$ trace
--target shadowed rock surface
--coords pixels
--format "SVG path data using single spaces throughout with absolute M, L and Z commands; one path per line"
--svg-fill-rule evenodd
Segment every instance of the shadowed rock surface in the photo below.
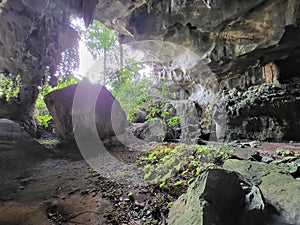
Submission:
M 125 113 L 119 103 L 109 91 L 103 85 L 93 84 L 85 80 L 79 84 L 75 84 L 52 92 L 45 96 L 45 101 L 49 111 L 53 117 L 55 129 L 57 134 L 61 139 L 66 141 L 74 139 L 74 131 L 81 129 L 92 129 L 93 125 L 97 127 L 98 134 L 101 139 L 109 138 L 116 135 L 124 132 L 127 122 Z M 81 120 L 77 123 L 80 127 L 74 127 L 73 124 L 72 119 Z M 75 95 L 78 100 L 79 105 L 73 107 Z M 80 90 L 77 88 L 80 84 Z
M 227 139 L 235 140 L 236 139 L 248 139 L 266 141 L 271 141 L 292 140 L 299 141 L 300 139 L 299 133 L 300 127 L 300 86 L 298 82 L 294 84 L 268 84 L 253 86 L 244 92 L 239 91 L 236 89 L 231 90 L 224 93 L 223 108 L 222 110 L 221 106 L 217 109 L 218 113 L 213 114 L 213 119 L 220 125 L 219 129 L 225 134 Z
M 269 165 L 265 163 L 259 162 L 255 162 L 239 160 L 232 160 L 234 159 L 225 161 L 223 166 L 226 170 L 238 172 L 240 174 L 249 182 L 252 184 L 258 184 L 265 198 L 267 203 L 271 204 L 276 210 L 281 218 L 277 218 L 283 222 L 278 224 L 300 224 L 300 214 L 299 201 L 298 197 L 300 193 L 300 182 L 296 179 L 290 175 L 289 165 L 284 164 L 287 159 L 281 163 L 275 162 Z M 296 162 L 299 168 L 299 163 Z
M 32 167 L 37 163 L 44 160 L 48 156 L 47 152 L 41 152 L 40 148 L 35 141 L 31 138 L 29 134 L 24 131 L 19 124 L 7 119 L 0 119 L 0 175 L 3 179 L 2 182 L 1 189 L 9 188 L 10 184 L 10 181 L 14 179 L 17 174 L 23 171 Z
M 253 186 L 252 188 L 235 173 L 230 172 L 223 170 L 218 169 L 207 171 L 201 174 L 191 185 L 188 189 L 186 194 L 182 195 L 174 204 L 170 211 L 169 218 L 169 225 L 179 225 L 183 224 L 192 225 L 206 225 L 210 224 L 221 225 L 237 225 L 264 224 L 268 217 L 264 199 L 258 187 Z

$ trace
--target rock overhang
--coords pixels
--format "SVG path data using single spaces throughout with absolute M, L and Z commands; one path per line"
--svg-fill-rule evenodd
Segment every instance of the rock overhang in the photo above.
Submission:
M 168 41 L 188 48 L 205 59 L 212 71 L 221 75 L 233 71 L 242 72 L 254 66 L 283 58 L 293 54 L 299 48 L 296 34 L 293 39 L 293 34 L 298 33 L 299 1 L 295 0 L 286 1 L 282 0 L 271 1 L 263 0 L 257 0 L 245 3 L 237 0 L 217 1 L 212 1 L 209 9 L 204 1 L 176 1 L 146 0 L 129 1 L 125 0 L 105 1 L 90 0 L 85 3 L 81 1 L 47 1 L 21 0 L 19 1 L 2 1 L 1 6 L 2 28 L 1 55 L 1 71 L 15 74 L 29 70 L 27 64 L 34 64 L 33 68 L 38 68 L 40 63 L 49 64 L 51 60 L 45 61 L 43 56 L 50 54 L 50 46 L 43 45 L 36 40 L 44 38 L 55 37 L 60 40 L 60 43 L 52 42 L 61 52 L 65 47 L 65 39 L 77 36 L 70 28 L 66 29 L 69 18 L 62 19 L 73 14 L 84 18 L 87 26 L 94 18 L 104 23 L 109 27 L 118 31 L 122 43 L 129 43 L 133 41 L 152 40 Z M 41 26 L 49 29 L 44 29 L 45 35 L 40 35 Z M 59 59 L 52 58 L 53 63 L 59 63 Z M 70 35 L 65 34 L 69 29 Z M 57 24 L 46 23 L 51 21 Z M 295 31 L 289 34 L 290 29 Z
M 230 72 L 230 71 L 243 72 L 247 71 L 251 67 L 265 64 L 290 54 L 290 48 L 298 48 L 297 42 L 297 38 L 287 32 L 291 28 L 298 30 L 299 5 L 299 1 L 295 0 L 284 1 L 280 0 L 273 1 L 259 0 L 248 2 L 243 2 L 234 0 L 222 1 L 211 1 L 211 8 L 206 7 L 205 1 L 180 1 L 172 0 L 168 1 L 154 0 L 136 1 L 130 4 L 126 1 L 115 1 L 110 6 L 109 10 L 111 18 L 105 13 L 104 4 L 100 1 L 95 12 L 95 18 L 107 24 L 120 32 L 121 40 L 125 43 L 134 41 L 151 40 L 169 41 L 188 48 L 197 54 L 205 57 L 208 64 L 213 71 L 221 76 Z M 286 44 L 284 40 L 284 36 L 294 40 Z M 110 7 L 119 5 L 115 11 Z M 120 6 L 125 6 L 129 7 L 127 11 Z M 280 48 L 275 48 L 279 46 L 283 46 Z

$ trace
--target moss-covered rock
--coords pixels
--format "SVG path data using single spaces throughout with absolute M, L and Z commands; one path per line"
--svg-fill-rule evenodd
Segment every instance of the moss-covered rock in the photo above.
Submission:
M 191 185 L 185 194 L 180 197 L 174 204 L 170 211 L 169 218 L 169 225 L 180 225 L 184 224 L 189 225 L 206 225 L 210 224 L 221 225 L 238 225 L 259 224 L 264 224 L 264 220 L 268 217 L 265 213 L 266 208 L 265 207 L 264 199 L 259 188 L 255 186 L 251 187 L 239 177 L 236 173 L 218 169 L 212 169 L 214 170 L 209 170 L 200 175 Z
M 283 160 L 281 162 L 277 161 L 270 164 L 260 163 L 262 162 L 245 161 L 235 160 L 232 159 L 225 161 L 223 167 L 228 170 L 237 172 L 247 179 L 250 183 L 254 184 L 258 184 L 268 204 L 271 204 L 276 210 L 281 217 L 280 220 L 289 224 L 300 224 L 300 206 L 298 196 L 300 196 L 300 182 L 290 175 L 290 173 L 295 171 L 287 162 Z M 297 164 L 298 160 L 294 160 L 294 163 Z

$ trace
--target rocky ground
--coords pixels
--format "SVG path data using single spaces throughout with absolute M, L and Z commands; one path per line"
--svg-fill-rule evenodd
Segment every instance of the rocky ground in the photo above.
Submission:
M 169 211 L 168 202 L 175 201 L 178 196 L 170 194 L 154 185 L 136 187 L 115 182 L 101 176 L 87 165 L 76 146 L 66 146 L 60 145 L 56 149 L 50 150 L 39 147 L 41 154 L 45 156 L 34 160 L 24 168 L 20 159 L 14 166 L 1 170 L 0 191 L 0 225 L 9 225 L 80 224 L 160 224 L 167 224 L 166 219 Z M 296 154 L 300 153 L 300 143 L 263 143 L 257 146 L 256 142 L 240 143 L 234 143 L 236 152 L 235 157 L 245 159 L 249 157 L 249 153 L 254 152 L 258 152 L 263 156 L 270 156 L 275 155 L 275 151 L 279 149 L 290 150 Z M 109 146 L 111 153 L 119 159 L 127 163 L 133 163 L 138 158 L 139 153 L 128 149 L 122 146 L 114 145 L 116 146 Z

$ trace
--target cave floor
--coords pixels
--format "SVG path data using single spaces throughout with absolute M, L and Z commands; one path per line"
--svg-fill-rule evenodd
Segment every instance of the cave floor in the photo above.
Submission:
M 121 213 L 115 208 L 120 206 L 122 211 L 122 205 L 116 205 L 116 196 L 122 196 L 128 189 L 107 179 L 102 177 L 94 171 L 89 166 L 83 159 L 75 146 L 63 146 L 49 154 L 48 152 L 39 160 L 33 160 L 32 163 L 27 163 L 25 169 L 20 160 L 10 168 L 2 168 L 0 180 L 0 225 L 28 225 L 73 224 L 98 225 L 96 224 L 140 224 L 138 221 L 134 223 L 134 219 L 123 223 L 120 223 L 120 219 L 114 219 L 116 213 Z M 246 158 L 250 151 L 258 151 L 263 155 L 267 156 L 274 155 L 277 148 L 293 150 L 298 155 L 300 152 L 300 143 L 263 143 L 256 148 L 248 147 L 235 147 L 236 151 L 236 156 L 240 158 Z M 127 163 L 133 163 L 139 156 L 138 152 L 129 150 L 121 146 L 112 146 L 110 152 L 119 159 Z M 140 196 L 140 201 L 147 202 L 147 197 Z M 120 191 L 119 195 L 115 194 Z

